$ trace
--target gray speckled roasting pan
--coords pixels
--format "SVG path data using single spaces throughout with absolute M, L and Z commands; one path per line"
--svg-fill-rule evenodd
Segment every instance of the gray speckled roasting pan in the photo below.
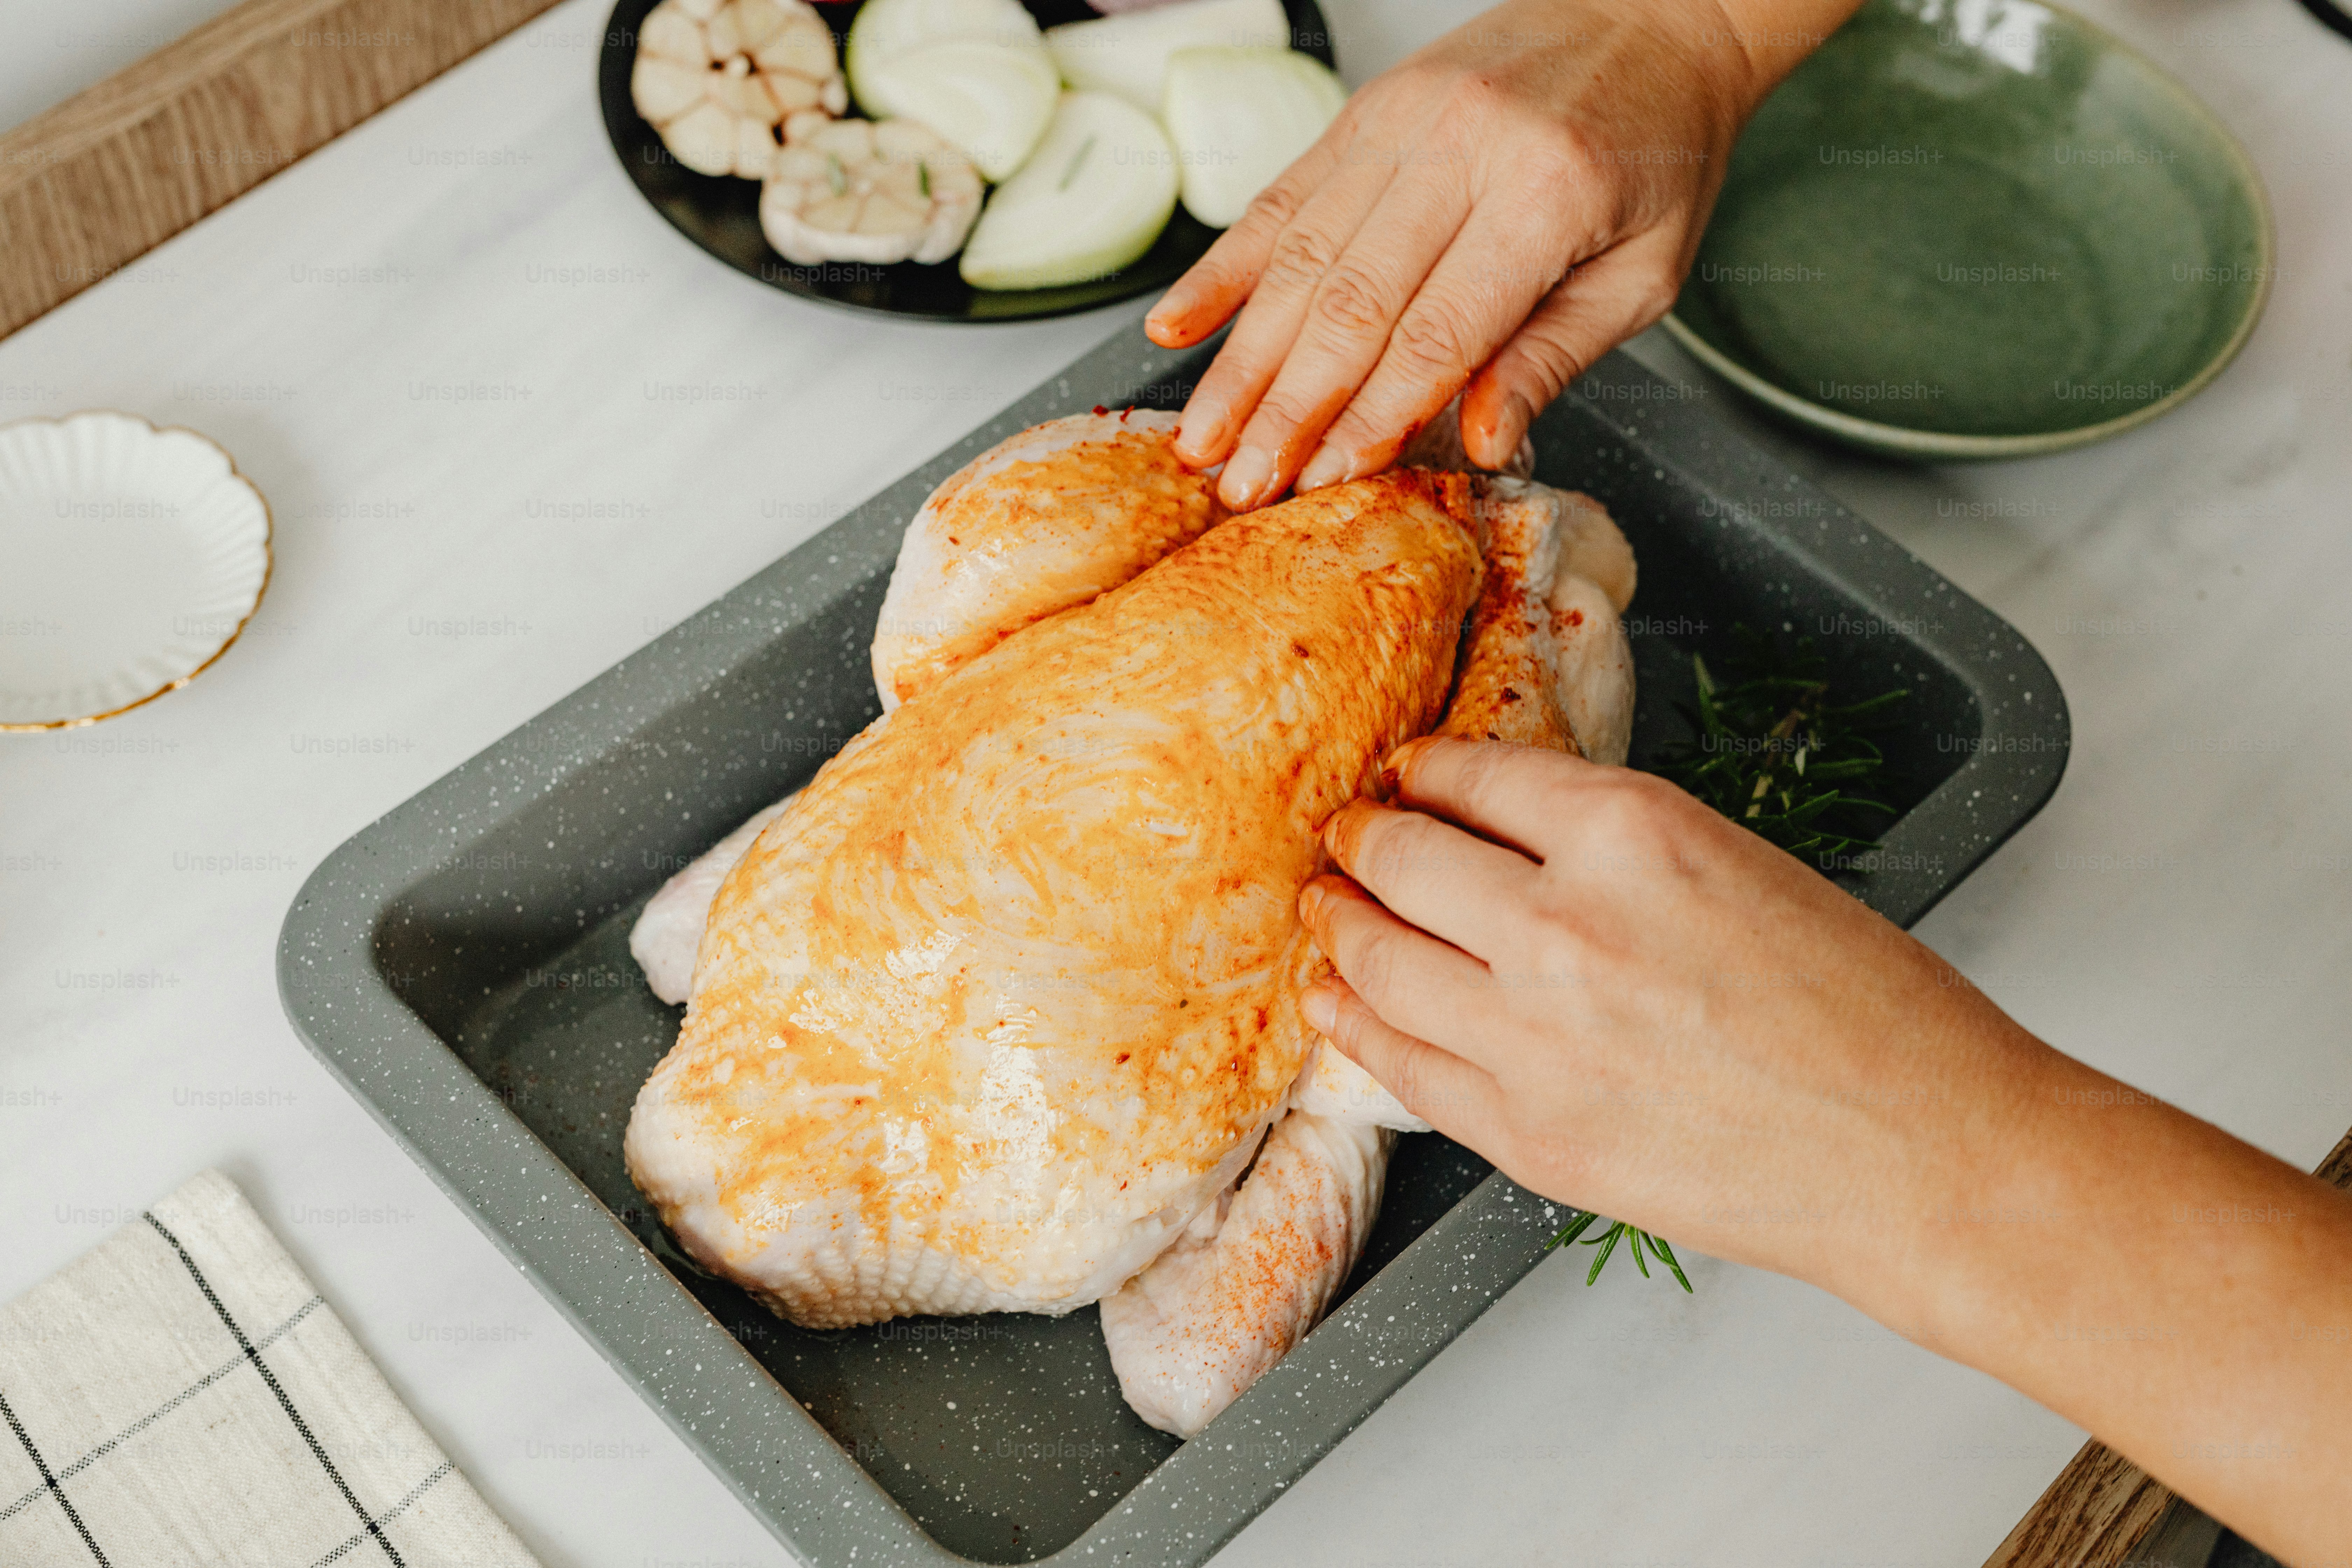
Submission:
M 355 836 L 312 875 L 285 921 L 278 964 L 286 1011 L 314 1050 L 803 1562 L 823 1568 L 1040 1561 L 1192 1565 L 1207 1558 L 1534 1266 L 1566 1215 L 1438 1136 L 1404 1140 L 1380 1226 L 1341 1309 L 1200 1438 L 1183 1446 L 1136 1420 L 1118 1397 L 1094 1314 L 919 1321 L 827 1333 L 798 1331 L 692 1267 L 652 1222 L 623 1172 L 619 1142 L 634 1091 L 673 1039 L 680 1015 L 650 997 L 625 950 L 642 901 L 680 864 L 805 777 L 877 712 L 865 648 L 905 522 L 939 479 L 1014 429 L 1095 405 L 1177 406 L 1211 352 L 1163 353 L 1130 331 L 1096 351 L 793 552 Z M 1621 354 L 1580 383 L 1538 424 L 1538 477 L 1602 499 L 1638 550 L 1642 585 L 1631 622 L 1642 680 L 1634 762 L 1676 733 L 1691 649 L 1715 646 L 1737 621 L 1816 635 L 1853 692 L 1909 686 L 1909 726 L 1890 748 L 1905 808 L 1857 895 L 1900 922 L 1913 921 L 2044 803 L 2063 770 L 2070 726 L 2053 674 L 2019 634 L 1861 520 L 1769 461 Z

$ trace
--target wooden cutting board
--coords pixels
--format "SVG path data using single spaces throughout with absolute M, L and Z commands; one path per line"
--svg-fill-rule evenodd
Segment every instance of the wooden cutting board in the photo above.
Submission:
M 0 138 L 0 336 L 6 336 L 549 7 L 554 0 L 250 0 Z

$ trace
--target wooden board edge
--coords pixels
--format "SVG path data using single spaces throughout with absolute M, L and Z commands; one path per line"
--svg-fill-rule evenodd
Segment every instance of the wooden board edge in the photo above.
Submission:
M 2078 1568 L 2118 1564 L 2132 1559 L 2163 1517 L 2173 1494 L 2129 1461 L 2095 1439 L 2080 1450 L 1987 1561 L 1986 1568 Z
M 0 137 L 0 338 L 12 333 L 549 8 L 556 0 L 248 0 Z

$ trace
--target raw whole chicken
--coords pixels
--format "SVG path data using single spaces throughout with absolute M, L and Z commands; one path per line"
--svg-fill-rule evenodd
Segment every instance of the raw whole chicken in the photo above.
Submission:
M 689 1253 L 799 1324 L 822 1328 L 990 1310 L 1065 1313 L 1097 1301 L 1123 1393 L 1148 1422 L 1190 1437 L 1318 1321 L 1354 1265 L 1377 1213 L 1394 1131 L 1426 1126 L 1302 1024 L 1295 998 L 1326 967 L 1295 915 L 1297 889 L 1322 867 L 1316 830 L 1338 806 L 1376 786 L 1380 761 L 1401 741 L 1435 731 L 1622 758 L 1632 707 L 1632 662 L 1617 616 L 1633 592 L 1633 555 L 1598 505 L 1522 479 L 1403 468 L 1223 519 L 1213 480 L 1173 461 L 1172 416 L 1139 411 L 1057 421 L 1014 437 L 945 482 L 910 525 L 874 648 L 887 712 L 792 796 L 685 870 L 649 906 L 631 945 L 665 997 L 692 976 L 681 1036 L 639 1094 L 624 1147 L 633 1177 Z

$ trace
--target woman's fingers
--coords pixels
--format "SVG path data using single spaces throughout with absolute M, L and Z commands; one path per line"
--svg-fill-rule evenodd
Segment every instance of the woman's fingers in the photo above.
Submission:
M 1234 327 L 1185 405 L 1175 446 L 1180 459 L 1197 468 L 1226 460 L 1219 492 L 1236 510 L 1252 504 L 1265 476 L 1234 466 L 1234 445 L 1250 414 L 1278 373 L 1307 316 L 1315 289 L 1355 238 L 1388 185 L 1393 171 L 1373 163 L 1341 163 L 1304 197 L 1276 235 Z
M 1465 450 L 1474 462 L 1494 468 L 1507 461 L 1536 416 L 1614 345 L 1647 328 L 1673 306 L 1675 282 L 1682 273 L 1679 231 L 1654 230 L 1626 241 L 1576 268 L 1549 292 L 1536 310 L 1470 380 L 1465 394 L 1460 425 Z M 1344 420 L 1332 437 L 1335 444 L 1348 433 Z
M 1360 799 L 1337 812 L 1323 828 L 1322 840 L 1339 867 L 1397 917 L 1491 964 L 1515 950 L 1514 937 L 1527 925 L 1524 910 L 1538 881 L 1538 868 L 1524 856 L 1417 811 L 1395 809 Z
M 1392 1093 L 1402 1105 L 1454 1140 L 1473 1148 L 1499 1148 L 1506 1108 L 1499 1084 L 1485 1069 L 1388 1024 L 1343 980 L 1328 980 L 1308 990 L 1300 1003 L 1308 1023 Z
M 1391 462 L 1408 437 L 1437 414 L 1516 333 L 1593 237 L 1578 186 L 1572 182 L 1540 192 L 1540 199 L 1516 201 L 1492 191 L 1467 218 L 1405 308 L 1384 327 L 1373 364 L 1350 385 L 1355 394 L 1330 426 L 1298 478 L 1302 491 L 1379 471 Z
M 1317 945 L 1365 1002 L 1391 1025 L 1418 1037 L 1454 1043 L 1458 1037 L 1479 1037 L 1492 1020 L 1495 995 L 1485 963 L 1400 920 L 1349 879 L 1326 875 L 1313 879 L 1301 892 L 1298 910 Z
M 1269 385 L 1248 414 L 1232 463 L 1245 476 L 1263 475 L 1250 502 L 1227 494 L 1228 505 L 1257 504 L 1286 489 L 1381 358 L 1393 331 L 1471 218 L 1472 190 L 1462 163 L 1414 164 L 1395 176 L 1343 253 L 1325 270 Z
M 1569 796 L 1580 786 L 1601 783 L 1615 771 L 1564 753 L 1495 742 L 1473 742 L 1446 737 L 1422 737 L 1397 748 L 1382 766 L 1397 805 L 1442 816 L 1539 861 L 1546 858 L 1548 845 L 1557 842 Z

